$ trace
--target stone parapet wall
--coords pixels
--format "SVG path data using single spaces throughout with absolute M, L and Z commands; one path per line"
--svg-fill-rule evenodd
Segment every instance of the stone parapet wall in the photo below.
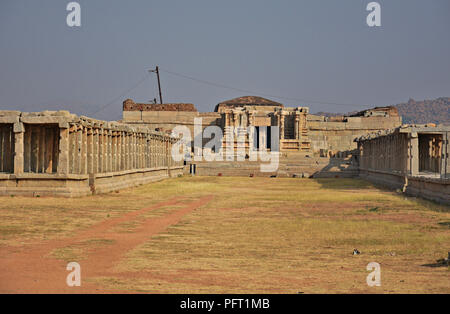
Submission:
M 353 141 L 357 138 L 368 133 L 383 130 L 395 128 L 401 125 L 401 119 L 399 116 L 385 117 L 346 117 L 341 121 L 326 121 L 326 117 L 310 115 L 309 114 L 307 119 L 308 127 L 308 134 L 311 144 L 312 151 L 315 153 L 321 153 L 332 156 L 339 152 L 351 151 L 357 148 L 357 144 Z
M 128 99 L 123 102 L 123 111 L 172 111 L 197 112 L 197 110 L 193 104 L 189 103 L 175 103 L 155 104 L 157 103 L 152 104 L 134 103 L 134 100 Z
M 360 170 L 359 175 L 360 177 L 369 181 L 392 189 L 396 189 L 403 192 L 408 195 L 415 197 L 420 197 L 443 204 L 450 205 L 450 179 L 443 179 L 431 178 L 416 176 L 405 176 L 386 171 L 364 170 Z

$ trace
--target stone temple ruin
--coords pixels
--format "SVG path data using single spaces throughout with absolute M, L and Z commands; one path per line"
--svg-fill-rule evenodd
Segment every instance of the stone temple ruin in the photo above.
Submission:
M 257 129 L 261 127 L 279 126 L 280 146 L 280 152 L 303 152 L 309 155 L 313 154 L 327 157 L 355 149 L 357 145 L 352 141 L 357 137 L 368 133 L 397 127 L 401 125 L 401 118 L 394 107 L 386 107 L 367 110 L 348 117 L 335 117 L 331 118 L 309 114 L 309 107 L 286 107 L 279 103 L 259 97 L 251 96 L 246 96 L 219 103 L 215 108 L 214 112 L 201 113 L 196 110 L 193 104 L 137 104 L 129 99 L 123 102 L 123 123 L 138 125 L 144 125 L 154 128 L 169 130 L 178 125 L 187 125 L 193 134 L 194 118 L 202 118 L 204 127 L 215 125 L 222 129 L 225 137 L 228 127 L 235 128 L 253 126 Z M 270 142 L 270 133 L 266 139 L 266 143 L 261 143 L 268 146 Z M 248 141 L 244 144 L 249 145 Z
M 222 102 L 216 105 L 214 112 L 198 112 L 194 105 L 186 103 L 166 104 L 148 104 L 136 103 L 129 99 L 123 102 L 123 119 L 119 122 L 107 122 L 71 114 L 65 111 L 32 113 L 13 111 L 0 111 L 0 195 L 51 195 L 76 196 L 107 192 L 190 172 L 197 175 L 304 177 L 363 177 L 372 181 L 400 189 L 407 193 L 423 196 L 437 201 L 449 203 L 450 170 L 448 161 L 449 149 L 449 128 L 442 126 L 402 126 L 402 121 L 395 106 L 369 109 L 348 116 L 328 117 L 309 114 L 309 107 L 286 107 L 282 104 L 260 97 L 246 96 Z M 258 161 L 175 161 L 171 156 L 172 146 L 181 139 L 170 136 L 171 130 L 177 126 L 186 126 L 193 134 L 195 122 L 201 117 L 203 129 L 209 126 L 219 127 L 225 136 L 220 149 L 243 150 L 247 152 L 251 147 L 271 150 L 271 137 L 279 137 L 279 165 L 276 171 L 269 173 L 260 173 Z M 245 134 L 239 141 L 239 129 L 253 127 L 259 135 L 253 144 Z M 272 134 L 265 129 L 271 126 L 277 127 L 278 134 Z M 231 132 L 236 132 L 234 140 L 230 142 L 225 140 Z

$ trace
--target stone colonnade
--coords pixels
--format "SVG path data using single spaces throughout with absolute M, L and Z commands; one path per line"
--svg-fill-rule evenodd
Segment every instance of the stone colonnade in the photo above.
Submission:
M 131 127 L 112 122 L 108 123 L 97 123 L 91 120 L 81 120 L 81 123 L 70 123 L 68 128 L 60 129 L 62 149 L 61 162 L 58 172 L 75 174 L 100 173 L 116 172 L 137 169 L 171 167 L 173 163 L 171 156 L 172 145 L 176 141 L 169 136 L 158 132 L 152 132 L 144 127 Z
M 115 122 L 107 122 L 74 115 L 65 111 L 33 113 L 7 112 L 0 111 L 0 147 L 1 151 L 0 168 L 0 173 L 12 173 L 16 175 L 27 174 L 56 174 L 61 176 L 73 174 L 77 175 L 90 174 L 110 173 L 140 169 L 153 169 L 177 167 L 183 166 L 182 161 L 178 162 L 173 161 L 171 153 L 173 144 L 178 140 L 169 135 L 151 130 L 143 126 L 131 126 Z
M 388 171 L 396 172 L 402 174 L 408 173 L 409 167 L 408 159 L 413 156 L 409 154 L 410 139 L 408 139 L 407 135 L 398 132 L 394 132 L 383 136 L 379 136 L 372 139 L 363 140 L 358 142 L 359 156 L 359 163 L 360 169 L 366 169 Z
M 441 178 L 448 178 L 450 175 L 450 166 L 449 162 L 450 148 L 450 127 L 405 126 L 394 129 L 364 136 L 357 139 L 359 154 L 359 166 L 360 170 L 371 170 L 395 173 L 404 175 L 415 176 L 437 176 Z

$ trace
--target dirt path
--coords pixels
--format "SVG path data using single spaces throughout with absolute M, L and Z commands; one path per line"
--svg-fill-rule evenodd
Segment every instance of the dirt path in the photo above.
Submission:
M 187 202 L 180 198 L 175 198 L 166 202 L 162 202 L 152 206 L 124 214 L 118 217 L 103 221 L 70 238 L 42 242 L 37 244 L 18 247 L 8 247 L 0 248 L 0 293 L 90 293 L 113 292 L 118 291 L 106 291 L 86 281 L 85 279 L 100 276 L 113 276 L 118 273 L 112 273 L 112 269 L 128 251 L 145 242 L 152 236 L 162 232 L 170 226 L 178 223 L 183 216 L 206 204 L 211 200 L 213 196 L 206 196 L 194 201 Z M 69 273 L 66 269 L 66 262 L 47 256 L 55 249 L 62 248 L 91 239 L 100 239 L 113 240 L 112 244 L 87 253 L 87 258 L 80 262 L 82 283 L 81 287 L 67 287 L 66 278 Z M 111 232 L 112 228 L 122 223 L 133 222 L 140 216 L 150 211 L 163 207 L 185 205 L 183 208 L 170 212 L 163 216 L 144 219 L 132 233 L 123 233 Z

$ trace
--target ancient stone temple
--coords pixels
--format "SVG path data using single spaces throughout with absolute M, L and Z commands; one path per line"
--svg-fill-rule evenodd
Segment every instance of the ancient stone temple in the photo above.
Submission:
M 264 98 L 251 96 L 246 96 L 219 103 L 215 108 L 215 112 L 220 114 L 219 126 L 224 130 L 224 137 L 226 138 L 231 129 L 237 129 L 251 127 L 255 127 L 256 148 L 258 149 L 262 146 L 270 150 L 272 136 L 270 127 L 278 127 L 279 131 L 280 151 L 310 151 L 310 142 L 308 138 L 307 121 L 308 108 L 304 107 L 286 108 L 281 104 Z M 265 137 L 260 137 L 261 128 L 264 128 Z M 246 145 L 248 148 L 248 138 L 246 138 Z M 224 146 L 226 149 L 226 141 L 224 141 Z
M 210 125 L 220 126 L 226 138 L 231 129 L 255 127 L 257 132 L 265 127 L 276 126 L 279 130 L 279 148 L 281 152 L 302 152 L 309 155 L 333 156 L 353 150 L 357 147 L 353 139 L 368 133 L 397 127 L 401 125 L 401 118 L 394 107 L 384 107 L 365 110 L 351 116 L 329 117 L 314 115 L 309 113 L 309 108 L 303 106 L 287 107 L 280 103 L 257 96 L 245 96 L 221 102 L 215 106 L 214 112 L 198 112 L 193 104 L 137 104 L 128 98 L 123 104 L 123 122 L 129 124 L 143 124 L 153 128 L 159 128 L 165 130 L 171 130 L 178 125 L 188 126 L 193 134 L 195 118 L 202 118 L 202 123 L 204 128 Z M 269 147 L 272 134 L 267 134 L 263 143 L 256 143 Z M 249 144 L 247 139 L 245 143 L 246 148 Z M 235 148 L 237 148 L 236 137 L 235 135 Z

